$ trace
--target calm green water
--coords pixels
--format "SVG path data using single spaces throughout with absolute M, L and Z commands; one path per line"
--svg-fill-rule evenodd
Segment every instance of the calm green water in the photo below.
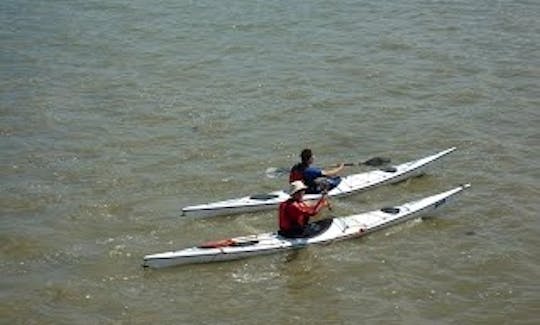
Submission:
M 262 323 L 413 324 L 537 324 L 540 320 L 539 193 L 540 133 L 540 3 L 533 1 L 199 1 L 58 1 L 3 0 L 0 4 L 0 189 L 0 323 L 9 324 L 257 324 Z M 287 166 L 295 162 L 300 149 L 311 146 L 319 163 L 363 160 L 378 154 L 391 157 L 396 164 L 457 145 L 458 150 L 433 167 L 426 176 L 334 202 L 334 213 L 344 215 L 417 198 L 470 181 L 473 187 L 432 219 L 405 224 L 360 239 L 283 254 L 234 262 L 145 271 L 141 266 L 143 255 L 192 245 L 202 241 L 275 230 L 277 216 L 272 212 L 200 220 L 179 217 L 182 206 L 284 188 L 287 180 L 266 178 L 263 171 L 272 166 Z

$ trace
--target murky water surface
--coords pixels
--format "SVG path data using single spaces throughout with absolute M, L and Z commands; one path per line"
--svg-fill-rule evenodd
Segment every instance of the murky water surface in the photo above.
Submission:
M 313 1 L 306 3 L 283 1 L 56 1 L 7 0 L 0 3 L 0 159 L 1 163 L 0 230 L 0 314 L 5 323 L 90 324 L 100 323 L 249 324 L 267 323 L 534 324 L 540 314 L 539 200 L 540 52 L 540 5 L 533 1 Z M 432 168 L 424 177 L 334 201 L 334 214 L 344 215 L 411 200 L 470 181 L 472 188 L 430 220 L 414 221 L 359 239 L 299 251 L 228 263 L 188 266 L 155 271 L 141 268 L 142 256 L 230 236 L 268 232 L 276 228 L 276 212 L 205 219 L 180 218 L 182 206 L 286 188 L 286 178 L 268 179 L 263 173 L 270 166 L 291 166 L 302 148 L 311 146 L 319 164 L 363 160 L 376 155 L 390 156 L 396 164 L 454 146 L 459 149 Z M 360 173 L 366 167 L 347 170 Z

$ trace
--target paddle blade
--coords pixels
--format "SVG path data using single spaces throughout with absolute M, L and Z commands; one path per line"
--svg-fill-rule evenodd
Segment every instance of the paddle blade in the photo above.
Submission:
M 375 167 L 390 163 L 391 161 L 391 159 L 390 158 L 382 157 L 375 157 L 359 164 Z

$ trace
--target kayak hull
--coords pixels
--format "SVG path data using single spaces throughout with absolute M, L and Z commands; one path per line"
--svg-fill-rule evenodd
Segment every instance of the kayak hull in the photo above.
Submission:
M 185 249 L 144 256 L 144 267 L 159 268 L 187 264 L 216 262 L 242 259 L 247 257 L 271 254 L 305 247 L 309 245 L 327 243 L 362 236 L 424 215 L 432 212 L 448 202 L 450 198 L 470 187 L 469 183 L 450 190 L 418 200 L 409 202 L 404 204 L 360 214 L 326 220 L 327 225 L 324 230 L 309 238 L 285 238 L 274 232 L 255 235 L 232 238 Z
M 328 192 L 328 197 L 341 197 L 365 191 L 383 185 L 397 183 L 422 174 L 428 166 L 454 151 L 457 148 L 453 147 L 448 149 L 427 157 L 397 165 L 363 173 L 349 175 L 342 177 L 341 183 L 335 188 Z M 244 213 L 250 213 L 274 209 L 282 202 L 286 201 L 289 197 L 288 192 L 281 190 L 259 195 L 256 195 L 210 203 L 184 207 L 182 210 L 182 215 L 192 217 L 208 217 Z M 309 194 L 304 196 L 306 200 L 316 200 L 320 198 L 320 194 Z

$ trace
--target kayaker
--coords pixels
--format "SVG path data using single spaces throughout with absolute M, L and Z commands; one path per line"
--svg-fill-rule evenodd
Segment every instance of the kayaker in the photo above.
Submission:
M 345 168 L 343 162 L 336 167 L 331 169 L 322 169 L 317 167 L 311 166 L 314 161 L 312 150 L 306 147 L 300 154 L 301 161 L 292 167 L 289 177 L 289 183 L 299 180 L 303 181 L 307 187 L 306 193 L 313 194 L 331 190 L 341 182 L 341 178 L 337 175 Z
M 291 183 L 289 193 L 291 197 L 286 201 L 282 202 L 279 207 L 279 235 L 290 238 L 295 238 L 308 237 L 317 231 L 316 227 L 310 227 L 314 224 L 309 224 L 309 219 L 319 213 L 322 208 L 330 206 L 325 194 L 317 203 L 313 204 L 303 201 L 303 197 L 307 188 L 307 186 L 301 181 L 298 180 Z

